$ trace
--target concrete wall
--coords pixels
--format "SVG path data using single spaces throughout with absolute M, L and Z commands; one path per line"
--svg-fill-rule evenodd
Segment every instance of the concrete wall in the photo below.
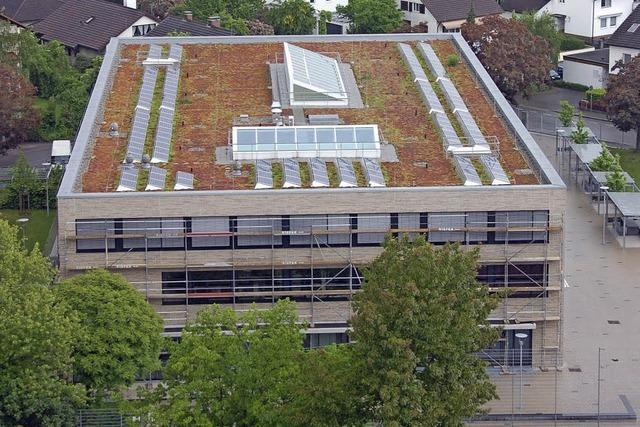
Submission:
M 632 10 L 633 0 L 611 0 L 611 6 L 603 8 L 600 0 L 550 0 L 545 6 L 538 11 L 538 14 L 548 13 L 552 15 L 561 15 L 566 17 L 564 30 L 566 33 L 576 35 L 587 38 L 597 38 L 610 36 L 628 16 Z M 600 23 L 601 18 L 609 18 L 613 16 L 616 16 L 616 24 L 611 27 L 609 19 L 607 19 L 607 27 L 601 28 Z
M 569 60 L 565 58 L 563 65 L 563 81 L 571 83 L 576 83 L 597 88 L 607 87 L 606 86 L 608 74 L 606 66 L 598 66 Z

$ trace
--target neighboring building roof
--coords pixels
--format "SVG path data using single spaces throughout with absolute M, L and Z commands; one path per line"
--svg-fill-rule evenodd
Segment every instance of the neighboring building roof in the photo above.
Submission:
M 145 35 L 149 37 L 162 37 L 174 32 L 188 33 L 192 36 L 226 36 L 233 35 L 232 31 L 227 29 L 213 26 L 209 26 L 203 23 L 195 21 L 188 21 L 185 19 L 173 15 L 169 15 L 152 30 Z
M 103 51 L 110 39 L 119 35 L 141 18 L 145 16 L 142 12 L 121 5 L 100 0 L 68 0 L 46 18 L 34 26 L 34 30 L 44 40 L 57 40 L 66 46 L 71 47 L 83 46 L 99 52 Z
M 3 14 L 17 22 L 28 24 L 38 22 L 44 19 L 63 4 L 65 0 L 0 0 L 0 10 L 2 10 Z
M 15 26 L 23 28 L 27 27 L 25 25 L 19 22 L 14 20 L 8 16 L 0 12 L 0 20 L 4 20 Z
M 591 51 L 585 52 L 569 55 L 565 55 L 562 59 L 571 61 L 585 63 L 593 65 L 609 66 L 609 48 L 604 49 L 598 49 Z
M 527 11 L 536 11 L 542 8 L 550 0 L 502 0 L 501 4 L 502 8 L 506 11 L 511 12 L 521 13 Z
M 425 6 L 438 22 L 445 22 L 459 20 L 467 18 L 472 7 L 473 7 L 474 13 L 477 17 L 499 14 L 505 12 L 495 0 L 422 0 Z
M 640 7 L 636 7 L 632 12 L 606 42 L 609 46 L 617 46 L 635 49 L 640 49 Z

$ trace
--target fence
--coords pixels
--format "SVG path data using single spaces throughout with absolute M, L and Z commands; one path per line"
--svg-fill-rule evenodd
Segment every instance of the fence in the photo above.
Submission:
M 634 131 L 626 132 L 619 131 L 610 121 L 589 117 L 583 117 L 587 127 L 589 127 L 599 140 L 607 143 L 624 146 L 635 146 L 636 135 Z M 514 109 L 523 123 L 529 131 L 552 135 L 555 135 L 556 130 L 561 124 L 556 113 L 551 113 L 539 110 L 516 107 Z

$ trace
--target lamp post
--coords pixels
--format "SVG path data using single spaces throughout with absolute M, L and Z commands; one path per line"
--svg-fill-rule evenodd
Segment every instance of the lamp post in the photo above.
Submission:
M 602 186 L 601 185 L 600 190 L 603 195 L 604 206 L 603 217 L 602 239 L 602 243 L 604 246 L 607 242 L 606 241 L 606 228 L 608 220 L 608 209 L 607 192 L 610 188 L 606 186 Z
M 519 407 L 521 413 L 523 408 L 522 404 L 523 398 L 522 400 L 523 392 L 523 341 L 529 336 L 524 333 L 516 333 L 515 336 L 518 339 L 520 352 L 520 386 L 519 403 Z
M 26 225 L 29 220 L 29 218 L 24 218 L 24 217 L 16 220 L 17 223 L 21 226 L 22 236 L 22 244 L 24 249 L 26 249 Z

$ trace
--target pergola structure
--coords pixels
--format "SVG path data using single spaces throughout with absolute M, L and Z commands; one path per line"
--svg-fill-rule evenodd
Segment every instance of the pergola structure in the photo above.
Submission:
M 605 195 L 604 228 L 609 224 L 609 204 L 608 199 L 614 207 L 612 226 L 617 236 L 622 236 L 622 247 L 627 248 L 627 236 L 635 236 L 637 241 L 633 243 L 633 247 L 640 247 L 640 192 L 610 192 L 606 191 Z

